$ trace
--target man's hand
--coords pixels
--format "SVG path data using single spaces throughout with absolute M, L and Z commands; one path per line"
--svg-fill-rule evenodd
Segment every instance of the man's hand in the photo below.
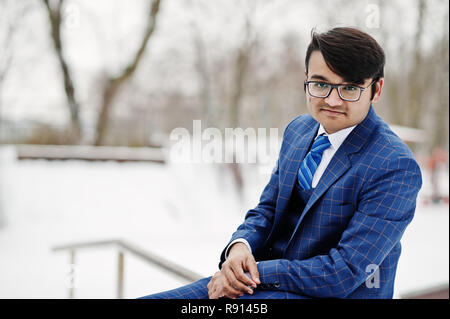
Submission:
M 217 299 L 222 297 L 226 297 L 234 299 L 243 295 L 243 292 L 236 289 L 231 285 L 221 271 L 217 271 L 214 275 L 210 281 L 207 286 L 208 288 L 208 294 L 210 299 Z
M 236 243 L 231 247 L 226 261 L 222 265 L 221 271 L 215 274 L 208 285 L 208 294 L 211 299 L 222 297 L 236 298 L 246 293 L 252 294 L 254 292 L 250 287 L 256 288 L 257 284 L 260 284 L 259 275 L 255 259 L 244 243 Z M 245 270 L 250 273 L 251 278 L 245 274 Z

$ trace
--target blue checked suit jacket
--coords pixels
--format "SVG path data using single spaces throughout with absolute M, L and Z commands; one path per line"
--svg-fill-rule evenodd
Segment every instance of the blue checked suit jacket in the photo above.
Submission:
M 366 118 L 354 128 L 335 154 L 306 205 L 300 208 L 300 216 L 281 259 L 267 259 L 274 238 L 283 231 L 279 226 L 287 211 L 299 167 L 320 126 L 310 115 L 303 115 L 294 119 L 285 130 L 278 161 L 256 207 L 248 211 L 243 222 L 232 236 L 230 242 L 241 237 L 247 240 L 257 261 L 262 287 L 293 293 L 309 297 L 350 298 L 392 298 L 397 265 L 401 250 L 400 239 L 414 215 L 417 194 L 422 184 L 421 173 L 418 165 L 409 149 L 376 114 L 372 105 Z M 225 261 L 223 250 L 219 267 Z

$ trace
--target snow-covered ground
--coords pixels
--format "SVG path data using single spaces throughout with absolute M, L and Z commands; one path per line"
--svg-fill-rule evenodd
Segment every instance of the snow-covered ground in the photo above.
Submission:
M 237 196 L 229 173 L 212 164 L 166 164 L 64 161 L 17 161 L 14 147 L 0 147 L 0 235 L 0 298 L 67 298 L 70 279 L 69 254 L 65 252 L 52 252 L 52 247 L 71 243 L 120 238 L 148 251 L 180 264 L 204 276 L 212 275 L 216 271 L 220 253 L 248 209 L 256 205 L 271 170 L 262 170 L 255 165 L 246 166 L 244 178 L 245 188 L 241 197 Z M 420 194 L 415 218 L 405 233 L 402 241 L 403 247 L 397 274 L 395 298 L 410 292 L 448 283 L 449 255 L 449 213 L 447 204 L 424 205 L 421 199 L 429 190 L 427 175 L 424 171 L 424 186 Z M 116 298 L 117 250 L 110 247 L 85 249 L 77 252 L 75 271 L 75 298 Z M 125 298 L 134 298 L 147 294 L 176 287 L 185 283 L 129 254 L 125 253 Z M 442 175 L 443 185 L 448 195 L 448 172 Z

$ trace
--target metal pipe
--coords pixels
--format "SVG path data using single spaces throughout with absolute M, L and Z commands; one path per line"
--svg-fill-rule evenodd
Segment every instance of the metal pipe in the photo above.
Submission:
M 69 250 L 70 254 L 70 267 L 69 298 L 73 299 L 75 292 L 75 253 L 76 249 L 93 248 L 97 247 L 115 245 L 119 250 L 117 264 L 118 262 L 117 295 L 118 298 L 123 298 L 124 282 L 124 251 L 128 252 L 142 259 L 148 263 L 156 266 L 188 282 L 192 282 L 202 278 L 202 276 L 178 264 L 168 260 L 162 257 L 141 249 L 122 240 L 112 239 L 113 240 L 93 241 L 73 244 L 53 247 L 52 250 L 55 251 Z
M 75 281 L 75 249 L 71 249 L 70 252 L 70 270 L 69 277 L 70 275 L 69 290 L 69 299 L 74 299 Z
M 119 299 L 123 299 L 124 278 L 124 253 L 120 250 L 119 249 L 118 258 L 118 272 L 117 291 L 117 298 Z

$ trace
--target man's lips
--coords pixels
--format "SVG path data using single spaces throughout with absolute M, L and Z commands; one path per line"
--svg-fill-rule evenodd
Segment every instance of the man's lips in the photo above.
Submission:
M 325 109 L 323 108 L 320 110 L 324 111 L 329 114 L 334 114 L 336 115 L 341 114 L 345 114 L 345 112 L 335 110 Z

